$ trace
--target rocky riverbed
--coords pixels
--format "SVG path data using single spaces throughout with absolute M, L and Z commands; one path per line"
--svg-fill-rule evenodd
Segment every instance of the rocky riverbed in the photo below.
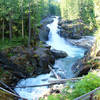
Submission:
M 1 51 L 0 54 L 0 66 L 3 66 L 1 67 L 0 68 L 0 80 L 1 80 L 8 85 L 12 87 L 13 86 L 15 86 L 18 81 L 23 78 L 31 77 L 35 77 L 36 76 L 44 73 L 48 73 L 50 71 L 48 67 L 49 64 L 54 64 L 55 60 L 59 58 L 63 58 L 67 56 L 67 54 L 66 53 L 62 51 L 52 50 L 50 49 L 51 47 L 43 43 L 41 44 L 40 42 L 40 46 L 39 44 L 34 50 L 34 47 L 31 47 L 29 48 L 25 46 L 19 46 L 11 48 L 7 48 L 7 49 Z M 40 34 L 39 32 L 40 40 L 44 39 L 43 40 L 43 41 L 47 39 L 48 35 L 49 32 L 47 27 L 45 26 L 48 24 L 52 22 L 54 20 L 51 18 L 47 18 L 42 21 L 41 22 L 42 27 L 40 29 Z M 46 38 L 45 36 L 46 34 Z
M 68 41 L 74 45 L 85 48 L 86 50 L 84 57 L 80 59 L 73 65 L 72 70 L 76 77 L 77 76 L 81 76 L 87 74 L 92 67 L 89 65 L 87 65 L 87 61 L 91 60 L 93 57 L 94 56 L 96 55 L 96 40 L 95 36 L 87 36 L 88 33 L 92 33 L 93 30 L 89 30 L 91 29 L 87 26 L 80 20 L 71 21 L 60 19 L 58 24 L 59 26 L 57 27 L 61 30 L 57 33 L 61 36 L 67 41 Z M 99 50 L 97 53 L 98 56 L 99 52 Z
M 3 66 L 1 67 L 0 68 L 1 72 L 0 73 L 0 80 L 1 80 L 8 85 L 12 87 L 13 86 L 15 86 L 18 81 L 23 78 L 26 79 L 24 78 L 32 77 L 36 77 L 37 75 L 44 74 L 50 72 L 49 68 L 48 67 L 49 64 L 54 64 L 56 59 L 67 57 L 69 55 L 65 52 L 60 50 L 51 49 L 51 46 L 49 46 L 44 42 L 48 40 L 48 35 L 50 31 L 50 30 L 47 26 L 47 24 L 51 23 L 53 20 L 52 18 L 48 18 L 42 21 L 41 20 L 41 24 L 39 28 L 40 30 L 39 37 L 40 39 L 43 43 L 39 45 L 35 48 L 34 47 L 28 48 L 24 46 L 18 46 L 13 48 L 9 48 L 4 50 L 0 52 L 0 66 Z M 60 30 L 58 33 L 59 34 L 64 37 L 64 39 L 68 42 L 72 44 L 70 45 L 77 46 L 87 49 L 83 58 L 77 60 L 75 64 L 73 65 L 72 70 L 75 75 L 76 76 L 80 76 L 84 74 L 87 74 L 90 69 L 90 65 L 88 68 L 85 64 L 87 60 L 91 59 L 92 56 L 95 52 L 95 46 L 96 40 L 94 37 L 90 36 L 82 36 L 81 31 L 80 32 L 78 30 L 73 36 L 73 33 L 75 29 L 76 26 L 71 28 L 67 28 L 70 27 L 67 25 L 73 23 L 69 21 L 66 22 L 66 23 L 60 20 L 59 25 L 61 26 L 58 26 Z M 52 91 L 55 92 L 63 87 L 61 86 L 60 88 L 60 85 L 58 90 L 56 85 L 56 90 L 55 88 L 51 88 L 51 89 L 48 93 L 50 94 Z M 100 55 L 99 51 L 97 55 Z M 77 32 L 79 32 L 80 33 L 78 35 Z

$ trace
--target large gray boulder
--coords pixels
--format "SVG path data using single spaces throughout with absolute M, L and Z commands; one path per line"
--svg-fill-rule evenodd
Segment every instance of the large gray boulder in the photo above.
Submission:
M 44 42 L 48 40 L 48 37 L 50 30 L 47 26 L 47 24 L 49 24 L 53 22 L 53 18 L 48 17 L 44 19 L 40 22 L 41 26 L 42 27 L 39 27 L 40 32 L 39 33 L 39 39 Z
M 54 64 L 55 60 L 55 58 L 52 54 L 49 48 L 48 47 L 46 48 L 39 48 L 34 52 L 35 54 L 35 59 L 36 59 L 38 63 L 37 62 L 37 66 L 35 70 L 37 73 L 38 74 L 50 72 L 49 71 L 48 65 L 50 64 Z
M 50 30 L 47 26 L 45 26 L 41 28 L 40 31 L 39 36 L 40 40 L 44 42 L 48 40 L 48 37 Z
M 55 59 L 67 57 L 68 56 L 66 52 L 58 50 L 52 49 L 51 51 L 55 58 Z
M 96 56 L 100 56 L 100 50 L 99 50 L 96 55 Z

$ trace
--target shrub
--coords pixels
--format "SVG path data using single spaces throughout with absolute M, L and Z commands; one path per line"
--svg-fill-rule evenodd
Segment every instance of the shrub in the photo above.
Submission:
M 97 73 L 93 74 L 95 73 L 90 73 L 84 77 L 85 78 L 81 80 L 76 83 L 75 84 L 75 88 L 73 89 L 71 94 L 68 94 L 69 100 L 73 100 L 75 98 L 87 93 L 91 91 L 100 86 L 100 77 L 95 74 Z

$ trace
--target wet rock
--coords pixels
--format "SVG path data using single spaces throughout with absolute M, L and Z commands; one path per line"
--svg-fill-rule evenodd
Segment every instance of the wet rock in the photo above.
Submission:
M 44 42 L 48 40 L 48 37 L 50 30 L 47 26 L 45 26 L 41 28 L 39 35 L 40 40 Z
M 52 47 L 50 45 L 44 44 L 43 43 L 43 47 L 50 49 Z
M 54 56 L 56 59 L 61 58 L 67 57 L 68 56 L 66 52 L 58 50 L 52 49 L 51 51 Z
M 100 50 L 99 50 L 96 55 L 96 56 L 100 56 Z
M 72 39 L 81 39 L 81 35 L 79 34 L 71 34 L 67 37 L 70 37 Z
M 81 46 L 88 49 L 86 51 L 86 53 L 85 51 L 84 57 L 80 59 L 72 66 L 72 70 L 75 75 L 75 76 L 79 76 L 86 75 L 89 71 L 90 69 L 96 67 L 92 65 L 94 64 L 87 64 L 87 61 L 91 60 L 92 57 L 95 53 L 95 48 L 96 50 L 95 46 L 96 40 L 94 37 L 88 37 L 88 35 L 85 39 L 84 41 L 84 38 L 80 40 L 77 40 L 77 42 L 78 44 L 76 45 Z
M 14 63 L 10 60 L 3 54 L 0 53 L 0 64 L 1 64 L 3 69 L 14 71 L 11 73 L 13 73 L 17 76 L 21 78 L 25 78 L 26 74 L 27 75 L 23 69 L 19 69 L 21 68 L 16 64 Z M 15 68 L 16 68 L 16 69 L 15 70 Z
M 65 21 L 60 19 L 58 23 L 59 26 L 61 26 Z
M 53 18 L 55 17 L 47 17 L 43 19 L 40 23 L 40 24 L 45 25 L 49 24 L 53 22 Z
M 69 36 L 68 32 L 67 34 L 66 31 L 64 29 L 60 29 L 60 31 L 58 31 L 58 33 L 61 37 L 68 38 Z
M 46 17 L 48 18 L 46 18 L 39 23 L 42 24 L 40 28 L 38 29 L 40 30 L 39 35 L 40 40 L 44 42 L 48 40 L 48 37 L 50 30 L 47 26 L 47 24 L 52 23 L 53 22 L 53 18 Z
M 43 47 L 37 47 L 37 48 L 35 51 L 34 48 L 28 48 L 23 46 L 21 47 L 19 46 L 14 48 L 10 48 L 9 50 L 2 51 L 3 53 L 4 54 L 0 53 L 0 66 L 2 66 L 3 70 L 2 72 L 5 72 L 9 73 L 9 75 L 7 75 L 8 78 L 5 77 L 7 76 L 3 73 L 2 73 L 1 72 L 0 77 L 1 75 L 2 74 L 5 79 L 6 81 L 8 80 L 11 84 L 15 84 L 16 82 L 17 81 L 21 79 L 21 78 L 30 77 L 45 73 L 49 72 L 49 70 L 48 65 L 50 64 L 54 64 L 55 60 L 55 58 L 50 50 L 51 46 L 49 46 L 45 44 L 44 43 Z M 12 80 L 17 80 L 13 82 L 12 81 Z M 8 52 L 5 52 L 6 51 Z M 5 55 L 7 56 L 4 56 Z
M 49 72 L 48 65 L 50 64 L 54 64 L 55 59 L 50 50 L 51 49 L 45 48 L 39 48 L 35 51 L 36 57 L 35 58 L 37 59 L 38 63 L 37 69 L 37 73 L 44 73 Z M 44 69 L 45 69 L 45 70 L 44 71 Z
M 66 20 L 60 19 L 58 25 L 60 26 L 57 26 L 61 28 L 59 29 L 63 29 L 65 32 L 60 31 L 60 35 L 66 39 L 66 38 L 77 39 L 81 39 L 81 36 L 88 35 L 94 31 L 92 30 L 96 30 L 94 29 L 92 29 L 87 25 L 82 22 L 83 21 L 79 19 L 75 20 L 70 21 L 72 20 Z
M 82 70 L 81 69 L 78 75 L 80 77 L 84 75 L 87 75 L 90 70 L 90 68 L 92 67 L 88 66 L 85 65 Z
M 1 52 L 0 54 L 0 67 L 1 65 L 0 70 L 0 80 L 1 80 L 9 86 L 15 86 L 18 81 L 23 78 L 26 78 L 28 76 L 28 72 L 27 74 L 26 72 L 22 66 L 22 65 L 19 66 L 16 64 L 11 60 L 9 60 L 9 58 L 3 54 Z
M 62 89 L 63 91 L 64 85 L 60 84 L 62 85 L 56 85 L 52 86 L 50 94 L 56 94 L 61 93 Z
M 80 39 L 68 39 L 66 40 L 73 44 L 77 46 L 79 46 L 90 49 L 91 48 L 92 48 L 96 41 L 96 38 L 92 36 L 82 36 L 82 38 Z

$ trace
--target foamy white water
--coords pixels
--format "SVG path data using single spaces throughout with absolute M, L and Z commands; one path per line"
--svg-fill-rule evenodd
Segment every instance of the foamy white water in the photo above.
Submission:
M 79 48 L 70 44 L 70 43 L 64 40 L 65 39 L 61 37 L 56 33 L 60 30 L 56 27 L 58 27 L 58 18 L 54 18 L 54 22 L 50 24 L 48 24 L 49 29 L 50 27 L 49 40 L 47 42 L 48 45 L 51 45 L 52 49 L 60 50 L 65 51 L 68 55 L 68 57 L 56 60 L 54 66 L 53 66 L 55 71 L 56 71 L 61 78 L 69 78 L 74 77 L 74 73 L 73 75 L 71 67 L 72 67 L 72 66 L 75 62 L 77 60 L 84 56 L 84 54 L 85 50 L 83 48 Z M 29 88 L 25 88 L 19 89 L 21 88 L 15 88 L 15 90 L 20 96 L 28 99 L 29 100 L 39 100 L 39 98 L 45 94 L 45 93 L 49 91 L 49 89 L 46 85 L 45 87 L 39 87 Z M 49 79 L 50 80 L 56 79 L 51 77 L 52 76 L 52 72 L 50 72 L 50 73 L 37 76 L 38 77 L 32 78 L 24 79 L 19 82 L 18 81 L 17 87 L 20 86 L 30 86 L 34 85 L 47 84 Z
M 84 56 L 84 52 L 83 48 L 80 48 L 72 45 L 68 42 L 64 40 L 65 39 L 61 37 L 56 33 L 59 31 L 58 26 L 58 18 L 54 18 L 54 22 L 50 24 L 46 25 L 50 28 L 49 39 L 47 42 L 48 45 L 52 45 L 51 46 L 53 49 L 65 51 L 70 57 L 80 56 Z

